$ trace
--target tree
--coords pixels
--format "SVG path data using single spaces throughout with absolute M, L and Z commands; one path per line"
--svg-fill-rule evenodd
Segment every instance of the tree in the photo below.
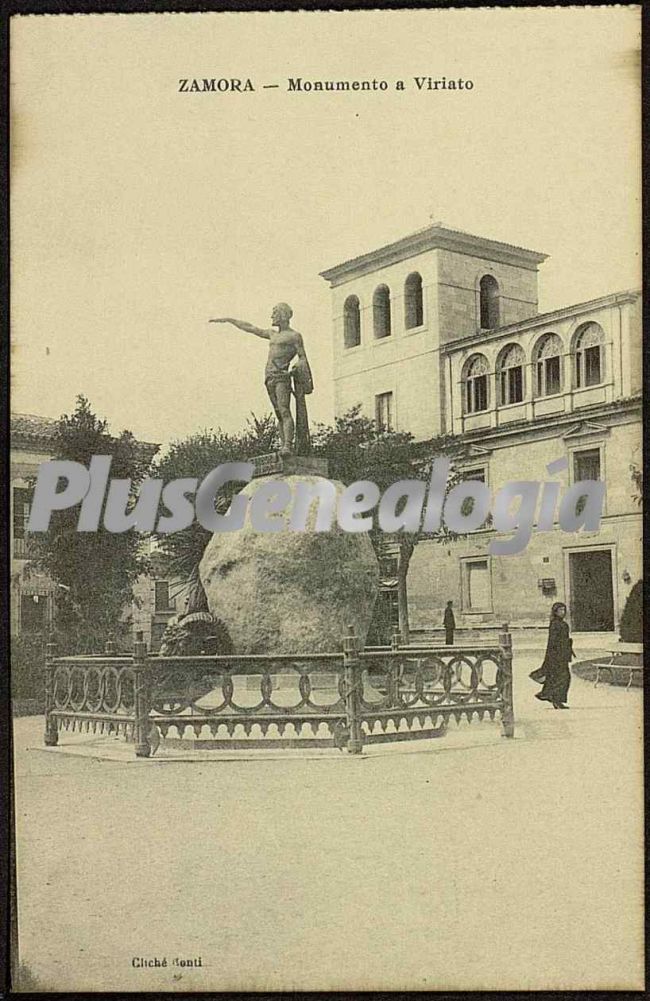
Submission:
M 375 421 L 362 415 L 361 406 L 357 405 L 336 419 L 333 426 L 318 425 L 312 439 L 315 453 L 328 457 L 330 478 L 340 480 L 347 485 L 358 480 L 367 480 L 377 485 L 382 493 L 392 485 L 402 480 L 430 481 L 432 465 L 438 457 L 447 457 L 452 465 L 447 485 L 447 492 L 462 479 L 462 474 L 453 465 L 466 457 L 468 448 L 460 439 L 450 435 L 441 435 L 419 444 L 409 432 L 388 431 L 380 429 Z M 414 532 L 401 531 L 391 539 L 398 545 L 397 584 L 399 627 L 402 643 L 408 644 L 410 638 L 407 581 L 411 559 L 418 543 L 424 540 L 447 542 L 459 537 L 443 524 L 437 532 L 425 532 L 420 528 Z M 378 523 L 376 510 L 370 537 L 379 558 L 383 555 L 387 540 Z M 397 507 L 398 514 L 406 503 Z
M 240 434 L 230 435 L 220 429 L 202 431 L 184 440 L 173 443 L 168 453 L 156 461 L 153 475 L 160 478 L 165 482 L 179 478 L 197 478 L 200 482 L 208 473 L 219 465 L 227 462 L 242 461 L 277 450 L 279 446 L 279 436 L 276 423 L 270 414 L 258 418 L 253 414 Z M 162 557 L 170 573 L 181 578 L 196 589 L 198 580 L 198 566 L 212 535 L 196 519 L 189 528 L 169 534 L 154 533 Z M 219 513 L 226 513 L 233 495 L 241 488 L 232 481 L 224 487 L 217 500 L 216 508 Z
M 643 643 L 643 581 L 639 580 L 634 585 L 629 594 L 621 617 L 619 631 L 621 642 L 638 643 Z
M 31 535 L 30 554 L 36 567 L 45 571 L 57 585 L 56 627 L 60 644 L 69 653 L 102 650 L 107 638 L 117 638 L 126 628 L 123 612 L 133 599 L 133 585 L 139 575 L 147 571 L 148 563 L 142 547 L 142 538 L 137 532 L 110 533 L 101 524 L 96 532 L 77 532 L 78 507 L 52 512 L 49 530 L 41 535 Z M 111 478 L 131 478 L 133 495 L 148 469 L 150 457 L 129 431 L 123 431 L 118 438 L 110 436 L 106 421 L 97 417 L 85 396 L 78 396 L 74 413 L 62 416 L 57 425 L 54 458 L 75 461 L 88 467 L 93 455 L 112 455 Z

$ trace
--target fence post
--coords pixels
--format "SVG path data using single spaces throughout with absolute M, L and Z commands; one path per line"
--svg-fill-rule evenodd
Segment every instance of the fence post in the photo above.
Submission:
M 503 703 L 502 708 L 502 736 L 513 737 L 515 726 L 513 702 L 512 647 L 512 636 L 510 632 L 508 623 L 504 623 L 499 638 L 499 643 L 501 651 L 501 695 Z
M 348 632 L 343 641 L 343 652 L 345 687 L 345 697 L 348 734 L 347 749 L 349 753 L 356 754 L 362 753 L 362 737 L 359 702 L 359 692 L 362 681 L 361 676 L 361 663 L 358 653 L 358 639 L 354 632 L 354 626 L 348 626 Z
M 391 704 L 397 705 L 403 673 L 403 664 L 400 660 L 394 659 L 390 661 Z M 400 631 L 394 631 L 391 638 L 391 648 L 392 652 L 397 652 L 401 645 L 402 638 Z
M 137 757 L 150 757 L 151 749 L 148 737 L 150 724 L 149 725 L 150 702 L 148 668 L 146 656 L 146 645 L 143 641 L 143 632 L 137 632 L 134 645 L 133 660 L 135 732 L 135 752 Z
M 52 716 L 52 710 L 54 706 L 54 660 L 56 656 L 56 644 L 54 641 L 52 632 L 50 632 L 46 646 L 45 667 L 45 719 L 44 742 L 45 746 L 56 746 L 58 742 L 58 731 L 56 718 Z

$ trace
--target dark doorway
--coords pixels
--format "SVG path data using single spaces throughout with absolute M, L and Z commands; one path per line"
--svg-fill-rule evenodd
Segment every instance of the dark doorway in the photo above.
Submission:
M 569 554 L 570 568 L 571 607 L 570 612 L 571 626 L 574 631 L 614 631 L 614 611 L 612 577 L 612 559 L 610 551 L 593 551 Z

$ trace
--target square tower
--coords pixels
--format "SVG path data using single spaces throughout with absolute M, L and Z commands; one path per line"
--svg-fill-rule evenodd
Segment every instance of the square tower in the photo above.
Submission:
M 528 319 L 538 313 L 537 272 L 546 255 L 434 224 L 390 244 L 321 272 L 332 288 L 333 318 L 335 410 L 338 416 L 360 402 L 365 413 L 385 426 L 411 432 L 422 441 L 449 430 L 445 410 L 445 366 L 441 364 L 440 349 L 449 342 Z

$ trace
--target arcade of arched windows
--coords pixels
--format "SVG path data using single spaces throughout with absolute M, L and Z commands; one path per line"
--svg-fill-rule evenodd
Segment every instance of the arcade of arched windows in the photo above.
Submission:
M 528 357 L 521 344 L 514 342 L 508 343 L 500 349 L 493 363 L 480 351 L 466 358 L 461 371 L 461 387 L 464 413 L 469 415 L 486 411 L 492 407 L 510 406 L 532 399 L 540 399 L 563 393 L 570 389 L 577 390 L 598 386 L 604 384 L 606 367 L 605 336 L 603 329 L 599 324 L 592 321 L 578 327 L 573 336 L 567 352 L 564 341 L 555 331 L 547 331 L 535 340 Z

